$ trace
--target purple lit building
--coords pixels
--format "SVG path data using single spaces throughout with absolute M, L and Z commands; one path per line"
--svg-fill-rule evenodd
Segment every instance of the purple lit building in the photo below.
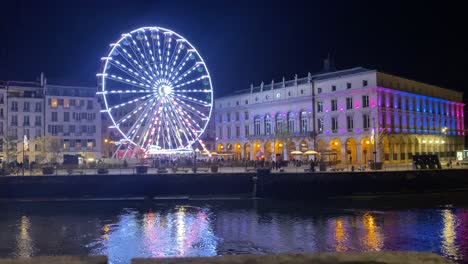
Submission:
M 214 113 L 216 134 L 216 151 L 229 154 L 236 158 L 255 159 L 260 152 L 268 161 L 275 158 L 290 159 L 298 157 L 290 153 L 294 150 L 302 151 L 313 150 L 328 154 L 328 158 L 343 164 L 363 164 L 376 159 L 385 163 L 409 163 L 413 154 L 437 154 L 442 159 L 455 158 L 457 150 L 462 150 L 464 145 L 464 105 L 462 101 L 463 93 L 365 68 L 358 67 L 339 71 L 326 71 L 316 74 L 310 74 L 306 77 L 265 84 L 238 91 L 215 101 Z

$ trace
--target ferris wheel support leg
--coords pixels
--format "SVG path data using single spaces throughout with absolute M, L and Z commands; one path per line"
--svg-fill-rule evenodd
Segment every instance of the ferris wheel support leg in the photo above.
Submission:
M 121 143 L 120 146 L 119 144 L 115 152 L 113 153 L 112 158 L 112 159 L 116 158 L 117 154 L 120 149 L 122 145 Z

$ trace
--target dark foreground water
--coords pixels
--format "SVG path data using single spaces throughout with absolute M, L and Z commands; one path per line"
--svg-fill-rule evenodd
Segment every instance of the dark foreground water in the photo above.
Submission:
M 259 254 L 287 252 L 379 251 L 384 250 L 425 251 L 433 252 L 459 262 L 468 262 L 468 205 L 432 204 L 397 206 L 368 206 L 364 201 L 357 206 L 346 204 L 336 205 L 284 202 L 265 200 L 172 201 L 161 200 L 157 201 L 94 201 L 72 202 L 4 202 L 0 203 L 0 257 L 11 257 L 45 255 L 79 255 L 88 254 L 107 255 L 111 263 L 129 263 L 132 257 L 209 256 L 232 254 Z

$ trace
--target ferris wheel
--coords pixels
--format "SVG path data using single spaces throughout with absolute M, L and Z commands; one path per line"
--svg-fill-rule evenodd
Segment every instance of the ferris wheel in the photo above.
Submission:
M 98 94 L 102 96 L 105 107 L 103 111 L 107 113 L 112 123 L 111 128 L 115 128 L 121 135 L 120 144 L 152 154 L 163 154 L 189 151 L 192 145 L 200 138 L 207 126 L 211 115 L 213 104 L 213 92 L 211 78 L 206 65 L 203 59 L 193 45 L 180 35 L 170 30 L 159 27 L 143 27 L 122 35 L 117 42 L 110 44 L 110 49 L 107 55 L 102 58 L 101 71 L 97 74 L 99 81 L 99 89 Z

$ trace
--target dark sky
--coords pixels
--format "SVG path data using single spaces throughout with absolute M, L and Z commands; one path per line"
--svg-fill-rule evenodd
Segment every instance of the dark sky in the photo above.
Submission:
M 99 1 L 93 0 L 71 1 L 3 1 L 0 5 L 0 80 L 34 80 L 44 71 L 50 83 L 89 85 L 95 85 L 101 57 L 105 55 L 109 45 L 122 34 L 141 26 L 160 26 L 169 28 L 185 37 L 196 46 L 206 62 L 213 78 L 216 98 L 234 90 L 249 88 L 251 82 L 257 85 L 263 80 L 268 84 L 272 78 L 278 81 L 284 76 L 289 80 L 296 73 L 300 76 L 320 70 L 323 59 L 331 52 L 338 68 L 364 66 L 461 91 L 468 90 L 467 66 L 468 62 L 468 21 L 466 12 L 460 3 L 449 1 L 355 1 L 229 1 L 225 0 L 211 1 L 196 0 L 186 1 L 167 0 L 163 1 Z

